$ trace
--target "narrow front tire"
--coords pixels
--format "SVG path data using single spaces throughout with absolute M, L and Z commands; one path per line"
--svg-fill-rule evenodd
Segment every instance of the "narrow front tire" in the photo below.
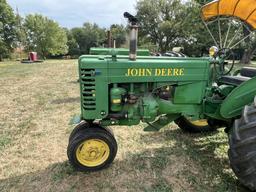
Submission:
M 92 127 L 94 128 L 87 128 L 78 132 L 72 137 L 70 141 L 67 149 L 67 153 L 70 163 L 76 170 L 81 171 L 96 171 L 101 170 L 108 167 L 113 161 L 116 155 L 117 151 L 117 143 L 112 133 L 104 129 L 100 128 Z

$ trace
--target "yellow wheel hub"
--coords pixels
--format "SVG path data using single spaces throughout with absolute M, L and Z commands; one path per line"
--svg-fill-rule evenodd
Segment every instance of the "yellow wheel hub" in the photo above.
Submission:
M 89 167 L 95 167 L 100 165 L 104 163 L 108 158 L 110 154 L 110 149 L 106 142 L 102 140 L 98 139 L 89 139 L 91 140 L 87 140 L 80 144 L 76 151 L 76 156 L 78 161 L 83 165 Z
M 199 119 L 201 120 L 191 121 L 190 122 L 190 123 L 196 126 L 201 126 L 199 127 L 208 126 L 208 123 L 206 119 Z

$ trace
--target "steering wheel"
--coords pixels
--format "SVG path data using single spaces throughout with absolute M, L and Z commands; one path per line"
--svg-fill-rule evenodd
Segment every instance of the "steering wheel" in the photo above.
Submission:
M 233 70 L 235 62 L 235 55 L 233 51 L 231 49 L 227 48 L 222 48 L 214 56 L 217 61 L 214 65 L 215 70 L 218 75 L 223 76 L 230 74 L 231 71 Z

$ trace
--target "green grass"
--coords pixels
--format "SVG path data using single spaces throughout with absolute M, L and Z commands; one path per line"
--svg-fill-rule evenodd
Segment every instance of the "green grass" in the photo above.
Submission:
M 2 134 L 0 138 L 0 151 L 6 146 L 11 143 L 11 139 L 6 135 Z
M 173 191 L 170 185 L 163 179 L 157 179 L 159 180 L 155 183 L 157 184 L 152 185 L 152 188 L 150 189 L 146 189 L 145 192 L 173 192 Z
M 170 124 L 159 132 L 154 133 L 142 132 L 146 125 L 142 124 L 138 126 L 128 127 L 112 127 L 117 139 L 119 148 L 117 156 L 110 168 L 99 172 L 89 173 L 76 173 L 67 161 L 66 150 L 69 135 L 73 127 L 72 123 L 80 112 L 79 91 L 79 86 L 76 82 L 77 78 L 77 60 L 51 60 L 40 64 L 21 64 L 17 62 L 0 63 L 0 84 L 1 88 L 0 101 L 1 110 L 0 115 L 0 191 L 68 191 L 72 192 L 81 191 L 94 191 L 113 192 L 117 191 L 174 192 L 237 192 L 244 192 L 248 191 L 241 186 L 230 168 L 227 153 L 228 148 L 226 135 L 222 129 L 214 133 L 193 135 L 184 133 L 174 124 Z

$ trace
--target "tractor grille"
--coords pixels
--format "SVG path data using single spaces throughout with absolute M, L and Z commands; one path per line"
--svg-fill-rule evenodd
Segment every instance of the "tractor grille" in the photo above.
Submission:
M 84 110 L 90 111 L 95 110 L 96 110 L 96 94 L 95 77 L 95 69 L 82 69 L 81 71 L 81 75 L 82 93 L 82 97 L 83 95 L 82 101 Z

